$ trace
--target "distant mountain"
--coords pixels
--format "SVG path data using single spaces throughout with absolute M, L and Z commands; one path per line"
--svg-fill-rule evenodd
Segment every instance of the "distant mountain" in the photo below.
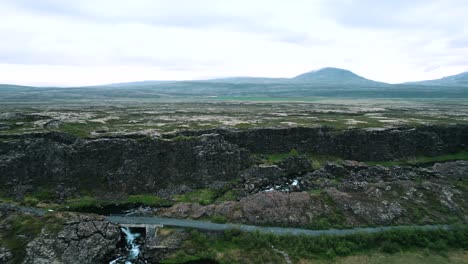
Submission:
M 408 84 L 426 85 L 445 86 L 468 86 L 468 72 L 460 73 L 460 74 L 444 77 L 440 79 L 411 82 L 405 84 Z
M 347 86 L 351 85 L 370 86 L 377 86 L 386 85 L 386 83 L 374 81 L 365 78 L 355 74 L 351 71 L 337 68 L 328 67 L 302 74 L 292 78 L 279 78 L 257 77 L 230 77 L 202 80 L 174 81 L 146 81 L 110 84 L 104 86 L 111 87 L 126 87 L 135 86 L 144 87 L 165 85 L 171 83 L 185 83 L 189 82 L 202 83 L 247 84 L 310 84 L 315 86 L 318 85 L 343 85 Z
M 386 83 L 373 81 L 360 76 L 348 70 L 336 68 L 328 67 L 298 75 L 290 80 L 298 81 L 306 83 L 321 84 L 330 84 L 353 85 L 382 85 Z

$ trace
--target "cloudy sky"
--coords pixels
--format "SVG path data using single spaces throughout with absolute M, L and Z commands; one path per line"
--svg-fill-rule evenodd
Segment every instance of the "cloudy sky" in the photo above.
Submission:
M 0 0 L 0 83 L 9 83 L 35 85 L 87 85 L 144 80 L 175 80 L 235 76 L 291 77 L 301 73 L 328 66 L 348 69 L 367 78 L 393 83 L 436 78 L 468 71 L 468 1 L 464 0 L 292 0 L 117 0 Z

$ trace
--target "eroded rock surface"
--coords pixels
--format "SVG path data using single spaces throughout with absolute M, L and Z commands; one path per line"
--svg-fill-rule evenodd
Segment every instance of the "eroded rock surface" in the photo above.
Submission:
M 245 191 L 257 190 L 238 201 L 230 201 L 204 206 L 194 203 L 181 203 L 169 208 L 159 210 L 158 214 L 168 217 L 189 218 L 197 219 L 223 215 L 228 221 L 241 223 L 298 226 L 314 226 L 325 220 L 334 224 L 353 226 L 368 225 L 380 225 L 449 222 L 458 219 L 457 221 L 468 222 L 468 201 L 465 184 L 457 184 L 458 177 L 464 174 L 467 162 L 447 162 L 447 164 L 436 164 L 432 167 L 426 168 L 403 166 L 384 167 L 380 166 L 370 166 L 354 161 L 346 161 L 341 164 L 329 163 L 319 170 L 296 177 L 298 184 L 293 188 L 286 188 L 281 191 L 272 190 L 268 187 L 280 183 L 285 177 L 263 178 L 262 173 L 249 172 L 250 177 L 245 180 L 250 183 L 244 185 Z M 253 181 L 264 187 L 262 192 L 262 186 L 253 186 Z M 450 168 L 449 172 L 441 168 Z
M 63 217 L 63 229 L 55 232 L 43 228 L 40 235 L 27 245 L 26 250 L 25 264 L 50 263 L 61 263 L 65 264 L 80 263 L 102 263 L 111 252 L 115 250 L 117 244 L 120 239 L 120 231 L 117 226 L 106 221 L 102 217 L 94 215 L 72 214 L 70 213 Z

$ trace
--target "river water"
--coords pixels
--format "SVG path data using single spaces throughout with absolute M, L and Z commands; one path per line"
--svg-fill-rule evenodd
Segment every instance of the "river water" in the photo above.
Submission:
M 122 227 L 121 229 L 125 236 L 126 241 L 127 245 L 127 255 L 125 256 L 120 257 L 108 263 L 111 264 L 116 264 L 120 263 L 131 264 L 136 260 L 137 260 L 140 253 L 140 246 L 141 245 L 137 244 L 136 239 L 140 237 L 142 235 L 139 233 L 132 233 L 130 229 L 125 227 Z

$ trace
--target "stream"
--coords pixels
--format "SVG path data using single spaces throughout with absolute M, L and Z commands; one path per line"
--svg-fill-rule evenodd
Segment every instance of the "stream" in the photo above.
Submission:
M 121 263 L 130 264 L 137 260 L 140 253 L 140 246 L 136 241 L 136 239 L 140 237 L 142 235 L 139 233 L 132 233 L 130 229 L 125 227 L 120 228 L 125 236 L 126 242 L 126 251 L 127 251 L 125 256 L 122 256 L 108 263 L 111 264 L 117 264 Z

